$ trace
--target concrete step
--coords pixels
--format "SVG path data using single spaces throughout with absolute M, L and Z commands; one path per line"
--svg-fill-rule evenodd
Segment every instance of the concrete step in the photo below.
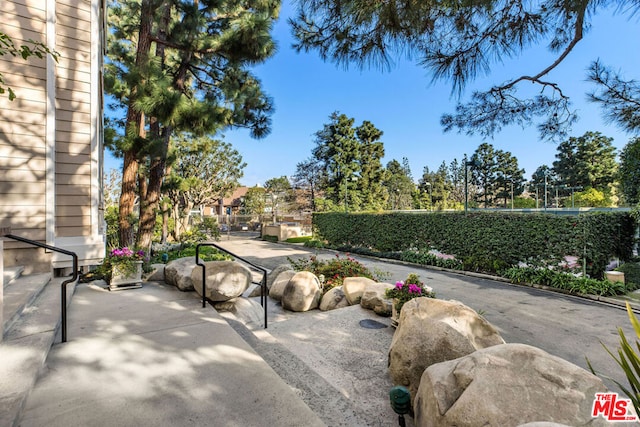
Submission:
M 17 266 L 15 267 L 5 267 L 3 271 L 3 284 L 5 287 L 9 285 L 13 280 L 17 279 L 21 275 L 24 270 L 24 266 Z
M 43 368 L 48 354 L 58 334 L 61 323 L 61 283 L 68 278 L 58 278 L 52 279 L 50 274 L 40 274 L 20 277 L 5 288 L 5 311 L 10 304 L 12 311 L 19 314 L 8 315 L 13 319 L 5 332 L 4 339 L 0 344 L 0 411 L 0 426 L 16 426 L 27 397 L 33 388 L 39 375 Z M 67 286 L 67 305 L 76 287 L 73 283 Z M 9 298 L 12 301 L 7 304 Z
M 328 426 L 355 426 L 376 425 L 377 419 L 371 419 L 367 412 L 367 408 L 357 408 L 352 401 L 327 381 L 305 362 L 291 352 L 266 330 L 256 325 L 246 325 L 232 313 L 226 312 L 219 312 L 234 330 L 247 342 L 296 393 L 313 412 Z
M 31 305 L 51 279 L 51 273 L 36 274 L 25 276 L 21 276 L 22 268 L 14 268 L 9 271 L 10 275 L 10 279 L 4 287 L 4 297 L 3 310 L 4 314 L 3 335 L 4 337 L 14 324 L 20 317 L 24 310 Z

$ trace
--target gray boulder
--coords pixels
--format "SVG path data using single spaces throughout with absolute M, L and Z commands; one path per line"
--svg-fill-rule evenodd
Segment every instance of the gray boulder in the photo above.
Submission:
M 331 289 L 324 294 L 319 305 L 319 309 L 323 311 L 327 311 L 340 308 L 347 307 L 350 305 L 345 295 L 341 286 L 338 286 Z
M 204 263 L 206 268 L 205 286 L 206 292 L 206 297 L 213 301 L 226 301 L 239 296 L 250 286 L 252 277 L 251 271 L 243 265 L 234 261 L 210 261 Z M 203 287 L 202 280 L 202 271 L 200 266 L 192 271 L 191 279 L 195 289 L 201 296 Z
M 169 262 L 164 269 L 164 281 L 168 284 L 175 286 L 182 291 L 193 291 L 194 287 L 191 275 L 196 266 L 195 257 L 185 257 L 183 258 L 179 258 Z M 200 266 L 197 271 L 201 274 Z
M 376 283 L 374 280 L 364 277 L 348 277 L 343 280 L 343 291 L 350 305 L 359 304 L 362 296 L 366 288 L 370 285 Z
M 360 304 L 363 308 L 372 310 L 377 314 L 383 316 L 391 316 L 392 310 L 392 300 L 387 298 L 385 294 L 387 289 L 393 289 L 394 285 L 383 283 L 374 283 L 368 285 L 362 295 Z
M 153 282 L 165 281 L 165 264 L 161 263 L 157 264 L 151 264 L 151 271 L 145 275 L 145 280 L 148 281 L 155 281 Z
M 267 278 L 267 288 L 270 289 L 280 274 L 281 273 L 287 271 L 293 271 L 293 268 L 291 264 L 287 263 L 288 264 L 281 264 L 276 267 L 270 272 L 268 273 Z
M 389 373 L 394 384 L 406 386 L 410 390 L 413 402 L 424 370 L 431 365 L 465 356 L 479 349 L 504 343 L 504 341 L 492 325 L 470 308 L 457 301 L 446 301 L 420 296 L 405 303 L 401 311 L 399 324 L 392 339 L 389 355 Z
M 574 426 L 603 426 L 609 424 L 602 418 L 592 418 L 591 413 L 595 392 L 605 392 L 606 388 L 600 379 L 582 368 L 537 348 L 523 344 L 503 344 L 482 349 L 461 358 L 432 365 L 425 370 L 415 400 L 414 409 L 416 425 L 433 427 L 466 426 L 512 426 L 527 425 L 544 426 L 543 422 Z
M 289 281 L 296 273 L 295 271 L 291 270 L 287 270 L 280 273 L 274 281 L 271 286 L 269 292 L 269 297 L 277 301 L 281 301 L 285 288 Z
M 232 314 L 239 320 L 246 325 L 251 326 L 262 326 L 264 321 L 264 309 L 257 301 L 244 298 L 235 298 L 230 300 L 216 303 L 214 305 L 215 309 L 220 312 L 227 312 Z
M 274 282 L 277 278 L 279 274 L 285 271 L 293 271 L 291 264 L 282 264 L 277 266 L 277 267 L 267 274 L 266 284 L 267 290 L 267 295 L 269 295 L 269 291 L 271 288 Z M 257 285 L 249 295 L 249 297 L 259 297 L 261 294 L 261 287 Z
M 306 271 L 302 271 L 296 273 L 289 281 L 285 287 L 281 302 L 284 309 L 296 312 L 302 312 L 318 308 L 322 295 L 321 286 L 318 278 L 313 273 Z

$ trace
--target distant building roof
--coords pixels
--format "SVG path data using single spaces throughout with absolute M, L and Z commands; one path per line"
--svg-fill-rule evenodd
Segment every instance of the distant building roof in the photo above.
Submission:
M 244 186 L 243 187 L 239 187 L 228 197 L 223 198 L 223 206 L 241 206 L 241 198 L 245 196 L 248 190 L 248 187 Z

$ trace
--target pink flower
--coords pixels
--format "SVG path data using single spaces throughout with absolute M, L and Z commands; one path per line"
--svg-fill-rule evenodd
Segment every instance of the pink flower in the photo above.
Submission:
M 418 286 L 414 284 L 410 284 L 409 287 L 409 293 L 421 294 L 422 293 L 422 289 Z
M 395 285 L 395 289 L 399 290 L 403 290 L 402 289 L 404 285 L 404 282 L 402 281 L 398 281 Z

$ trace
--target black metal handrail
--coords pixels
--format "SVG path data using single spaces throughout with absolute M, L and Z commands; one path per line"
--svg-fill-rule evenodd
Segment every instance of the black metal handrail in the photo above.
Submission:
M 210 246 L 230 255 L 236 259 L 241 261 L 262 272 L 263 276 L 261 281 L 259 284 L 261 288 L 261 297 L 260 302 L 264 309 L 264 328 L 267 329 L 267 289 L 266 284 L 267 270 L 260 266 L 256 265 L 249 261 L 213 243 L 207 242 L 209 243 L 200 243 L 196 245 L 196 264 L 202 268 L 202 307 L 204 308 L 206 305 L 206 268 L 204 264 L 200 263 L 199 254 L 199 250 L 201 246 Z
M 5 234 L 4 237 L 8 238 L 39 247 L 67 255 L 72 256 L 73 260 L 73 274 L 71 278 L 61 283 L 61 306 L 62 328 L 62 342 L 67 342 L 67 314 L 66 291 L 66 286 L 71 283 L 75 282 L 78 278 L 78 257 L 76 253 L 32 240 L 10 234 Z

